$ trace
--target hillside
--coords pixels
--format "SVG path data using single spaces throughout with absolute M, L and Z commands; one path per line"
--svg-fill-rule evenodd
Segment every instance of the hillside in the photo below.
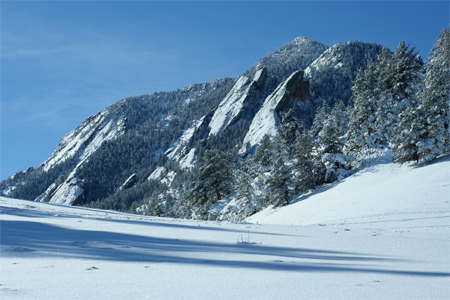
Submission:
M 235 79 L 225 78 L 216 80 L 210 83 L 195 84 L 175 91 L 130 97 L 121 100 L 85 120 L 80 126 L 62 138 L 59 145 L 48 159 L 35 169 L 31 168 L 16 173 L 0 184 L 1 195 L 9 197 L 69 205 L 79 205 L 130 212 L 142 211 L 152 202 L 158 202 L 167 215 L 171 215 L 173 200 L 167 201 L 168 196 L 177 201 L 186 184 L 195 178 L 197 169 L 202 166 L 202 158 L 206 150 L 220 150 L 235 156 L 254 152 L 264 134 L 276 135 L 282 119 L 289 109 L 293 109 L 295 116 L 310 126 L 317 107 L 325 101 L 332 106 L 339 98 L 349 102 L 349 91 L 358 69 L 365 66 L 368 58 L 375 60 L 382 47 L 375 44 L 365 44 L 357 41 L 337 45 L 330 48 L 316 41 L 303 37 L 299 37 L 264 57 L 249 70 Z M 146 180 L 157 170 L 163 168 L 171 174 L 171 180 Z M 309 71 L 307 79 L 302 76 L 304 70 L 310 70 L 314 68 L 316 77 Z M 135 179 L 126 189 L 121 188 L 131 176 Z M 335 88 L 330 88 L 330 80 L 339 80 Z
M 407 165 L 416 163 L 422 166 L 433 162 L 436 158 L 450 153 L 450 105 L 449 66 L 450 31 L 444 29 L 425 64 L 417 52 L 402 40 L 394 52 L 378 44 L 350 41 L 329 47 L 305 37 L 299 37 L 264 57 L 251 68 L 235 78 L 222 78 L 209 83 L 196 84 L 173 91 L 125 98 L 86 119 L 82 124 L 62 138 L 60 144 L 48 159 L 36 168 L 19 171 L 0 183 L 1 196 L 44 202 L 125 212 L 151 216 L 239 222 L 259 212 L 286 206 L 293 210 L 296 202 L 307 203 L 311 193 L 327 195 L 324 206 L 341 204 L 330 202 L 327 190 L 331 185 L 345 186 L 347 178 L 375 159 Z M 307 212 L 306 219 L 313 217 Z
M 1 197 L 0 268 L 1 272 L 0 293 L 2 299 L 143 299 L 360 299 L 448 299 L 450 295 L 448 284 L 450 277 L 450 197 L 450 160 L 447 156 L 439 158 L 429 165 L 418 167 L 414 165 L 402 166 L 378 160 L 341 182 L 323 188 L 273 212 L 268 210 L 256 214 L 243 223 L 186 220 L 141 216 L 116 212 L 19 200 Z

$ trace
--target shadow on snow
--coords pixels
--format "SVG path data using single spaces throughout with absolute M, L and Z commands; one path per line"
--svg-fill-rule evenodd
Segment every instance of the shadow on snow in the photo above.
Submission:
M 299 272 L 349 272 L 380 273 L 413 276 L 450 276 L 447 272 L 407 271 L 381 268 L 382 263 L 400 261 L 400 260 L 372 256 L 368 254 L 357 254 L 348 252 L 326 251 L 317 249 L 289 248 L 240 243 L 218 243 L 205 241 L 170 239 L 100 231 L 87 231 L 67 228 L 35 222 L 25 221 L 1 221 L 1 239 L 2 257 L 55 257 L 134 262 L 173 263 L 209 266 L 214 267 L 249 268 L 268 270 Z M 202 259 L 200 253 L 215 254 L 222 259 Z M 241 260 L 224 260 L 222 254 L 239 255 Z M 366 267 L 368 263 L 378 263 L 379 267 Z M 366 265 L 352 265 L 351 262 L 362 262 Z M 195 257 L 190 257 L 193 253 L 197 253 Z

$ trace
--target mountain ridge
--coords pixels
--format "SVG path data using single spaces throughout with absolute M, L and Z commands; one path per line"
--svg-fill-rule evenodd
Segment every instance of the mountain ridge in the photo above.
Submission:
M 87 119 L 78 127 L 63 137 L 57 148 L 47 160 L 35 169 L 19 172 L 2 182 L 1 189 L 2 195 L 33 200 L 70 205 L 86 205 L 106 198 L 111 203 L 105 208 L 129 211 L 137 208 L 135 203 L 141 203 L 143 198 L 160 198 L 162 194 L 178 197 L 176 191 L 184 184 L 176 181 L 192 180 L 205 151 L 209 149 L 215 149 L 236 154 L 253 153 L 263 135 L 269 132 L 271 136 L 276 135 L 282 117 L 293 107 L 296 117 L 311 126 L 315 111 L 321 103 L 326 102 L 332 107 L 344 93 L 344 102 L 349 103 L 349 90 L 356 75 L 356 70 L 366 65 L 360 57 L 376 59 L 382 47 L 375 44 L 365 44 L 358 41 L 328 47 L 316 41 L 303 37 L 299 37 L 262 58 L 249 70 L 235 79 L 225 78 L 215 80 L 211 83 L 195 84 L 170 92 L 162 92 L 122 99 Z M 163 188 L 159 182 L 146 180 L 158 167 L 164 167 L 173 173 L 167 188 Z M 329 78 L 340 79 L 339 87 L 328 88 L 327 98 L 319 92 L 329 83 Z M 285 96 L 280 95 L 275 107 L 264 107 L 265 103 L 275 96 L 274 91 L 284 90 Z M 113 204 L 116 195 L 121 199 L 130 192 L 135 199 L 123 204 Z M 138 179 L 129 189 L 119 189 L 133 175 Z M 270 131 L 261 127 L 263 122 L 273 112 Z M 327 62 L 328 66 L 321 69 L 312 67 L 319 65 L 327 65 L 322 62 Z M 313 72 L 322 74 L 319 81 Z

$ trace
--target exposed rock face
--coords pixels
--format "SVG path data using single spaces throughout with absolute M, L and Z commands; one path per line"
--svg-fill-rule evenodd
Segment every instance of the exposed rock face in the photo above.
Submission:
M 137 176 L 136 174 L 132 174 L 124 183 L 119 189 L 122 190 L 128 189 L 134 186 L 137 182 Z
M 254 151 L 265 134 L 269 134 L 271 136 L 275 136 L 278 131 L 278 126 L 281 122 L 283 113 L 287 112 L 287 110 L 295 106 L 299 109 L 304 109 L 313 106 L 309 99 L 309 83 L 303 79 L 303 71 L 296 71 L 284 82 L 279 85 L 273 93 L 266 98 L 261 108 L 256 114 L 244 139 L 243 145 L 239 152 L 243 154 Z
M 40 202 L 49 202 L 52 195 L 58 186 L 57 187 L 56 183 L 54 183 L 50 185 L 45 192 L 40 195 L 40 196 L 35 199 L 35 201 Z
M 35 201 L 47 202 L 64 205 L 78 205 L 82 203 L 84 199 L 83 193 L 84 191 L 83 186 L 85 181 L 72 177 L 60 185 L 54 190 L 51 185 L 44 194 L 38 197 Z M 46 194 L 47 192 L 53 190 L 50 194 Z
M 252 117 L 261 104 L 264 96 L 263 92 L 267 78 L 267 72 L 266 68 L 261 68 L 256 73 L 252 81 L 251 81 L 245 76 L 240 77 L 233 88 L 223 100 L 216 110 L 209 125 L 210 131 L 209 135 L 215 135 L 220 134 L 223 130 L 237 121 L 243 115 L 253 113 Z
M 155 169 L 148 178 L 147 180 L 159 180 L 161 179 L 167 174 L 168 170 L 164 167 L 159 167 Z
M 108 110 L 106 109 L 88 118 L 78 127 L 62 138 L 57 148 L 47 160 L 38 167 L 46 171 L 57 164 L 62 163 L 71 158 L 78 158 L 79 162 L 83 161 L 99 148 L 102 142 L 106 140 L 111 139 L 121 134 L 125 129 L 125 121 L 121 119 L 116 122 L 108 117 Z

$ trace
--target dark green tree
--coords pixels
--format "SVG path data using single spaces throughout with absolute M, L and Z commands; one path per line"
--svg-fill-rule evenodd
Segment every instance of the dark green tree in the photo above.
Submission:
M 268 170 L 268 169 L 272 163 L 273 159 L 273 145 L 270 136 L 267 134 L 265 134 L 260 142 L 260 144 L 257 148 L 253 157 L 253 162 L 257 165 L 263 170 Z
M 298 120 L 293 116 L 293 111 L 294 110 L 290 109 L 287 114 L 283 117 L 282 121 L 279 127 L 280 134 L 279 134 L 286 146 L 287 146 L 289 154 L 291 155 L 293 154 L 293 150 L 296 142 L 296 138 L 299 133 L 300 124 Z
M 323 181 L 324 173 L 324 168 L 320 160 L 318 160 L 314 157 L 313 150 L 313 142 L 311 134 L 303 124 L 302 126 L 301 134 L 297 138 L 297 143 L 294 156 L 295 158 L 295 164 L 294 166 L 296 171 L 295 182 L 295 189 L 299 190 L 304 192 L 310 189 L 316 189 L 316 186 Z
M 203 163 L 198 172 L 198 177 L 196 181 L 192 182 L 189 191 L 189 197 L 194 205 L 202 205 L 209 201 L 212 204 L 226 196 L 227 196 L 232 192 L 233 182 L 233 178 L 231 162 L 231 158 L 226 154 L 217 150 L 206 150 L 203 157 Z

